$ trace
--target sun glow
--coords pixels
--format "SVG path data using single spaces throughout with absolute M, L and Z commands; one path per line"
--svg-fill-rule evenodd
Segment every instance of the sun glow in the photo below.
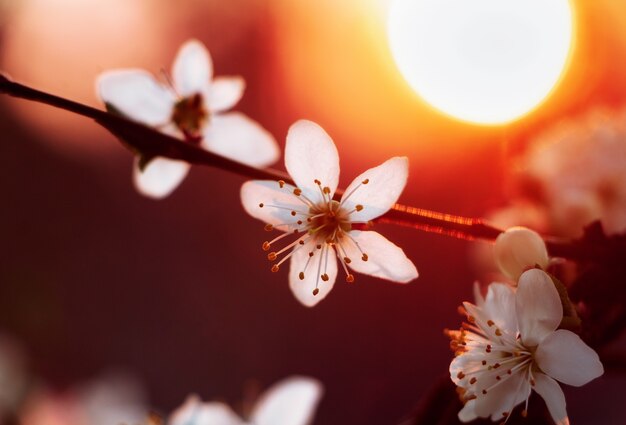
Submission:
M 541 103 L 557 84 L 567 64 L 573 36 L 573 13 L 568 0 L 395 0 L 390 9 L 388 21 L 388 36 L 393 56 L 402 74 L 412 88 L 433 107 L 463 121 L 491 125 L 509 122 L 527 114 Z

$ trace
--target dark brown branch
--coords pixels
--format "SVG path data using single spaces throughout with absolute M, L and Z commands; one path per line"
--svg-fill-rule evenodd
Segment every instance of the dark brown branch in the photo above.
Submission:
M 12 81 L 0 72 L 0 93 L 19 98 L 46 104 L 72 112 L 92 119 L 118 137 L 125 146 L 135 153 L 148 159 L 159 156 L 185 161 L 192 164 L 215 167 L 252 179 L 281 180 L 293 183 L 286 173 L 271 169 L 258 169 L 223 157 L 157 131 L 153 129 L 120 116 L 41 91 Z M 469 240 L 479 239 L 493 241 L 502 231 L 478 219 L 446 214 L 400 204 L 396 204 L 390 211 L 375 221 L 382 223 L 388 223 L 446 235 Z M 547 239 L 547 245 L 551 255 L 574 259 L 588 259 L 606 251 L 605 241 L 563 241 Z

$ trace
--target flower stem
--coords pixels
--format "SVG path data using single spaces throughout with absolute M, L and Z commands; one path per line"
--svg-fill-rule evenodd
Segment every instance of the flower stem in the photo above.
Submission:
M 110 131 L 130 150 L 148 160 L 158 156 L 185 161 L 192 164 L 216 167 L 252 179 L 282 180 L 293 183 L 290 177 L 284 172 L 272 169 L 258 169 L 226 158 L 157 131 L 151 128 L 129 120 L 123 117 L 17 83 L 0 72 L 0 93 L 19 98 L 42 103 L 90 118 Z M 410 206 L 395 204 L 390 211 L 375 221 L 381 223 L 388 223 L 469 240 L 478 239 L 492 241 L 500 234 L 501 230 L 486 223 L 480 219 L 446 214 Z M 562 254 L 569 258 L 585 257 L 585 253 L 578 245 L 554 241 L 549 241 L 548 246 L 553 255 Z

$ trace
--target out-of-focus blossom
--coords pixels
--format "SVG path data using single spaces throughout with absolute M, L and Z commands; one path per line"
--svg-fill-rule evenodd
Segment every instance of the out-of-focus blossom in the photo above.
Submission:
M 388 211 L 397 200 L 405 186 L 408 175 L 408 161 L 406 157 L 394 157 L 358 176 L 348 187 L 339 201 L 333 199 L 339 180 L 339 157 L 333 141 L 321 127 L 312 122 L 302 120 L 292 125 L 286 138 L 285 165 L 297 187 L 278 181 L 251 181 L 244 184 L 241 190 L 241 197 L 244 208 L 250 215 L 267 223 L 266 229 L 286 232 L 271 240 L 263 243 L 263 249 L 269 252 L 268 259 L 275 262 L 271 271 L 276 272 L 283 263 L 290 259 L 289 284 L 298 301 L 309 307 L 315 305 L 329 293 L 335 282 L 338 272 L 337 259 L 345 273 L 347 282 L 354 282 L 354 277 L 348 269 L 404 284 L 418 277 L 417 270 L 401 249 L 376 232 L 352 229 L 354 224 L 364 224 Z M 297 235 L 295 240 L 278 249 L 270 251 L 276 243 L 290 235 Z
M 537 266 L 545 269 L 548 264 L 548 253 L 544 241 L 538 233 L 527 228 L 518 226 L 510 228 L 498 236 L 495 242 L 494 249 L 494 253 L 497 265 L 504 274 L 516 282 L 524 271 Z
M 467 302 L 463 304 L 469 321 L 459 331 L 448 331 L 456 356 L 450 366 L 451 379 L 459 387 L 465 406 L 459 413 L 459 419 L 465 423 L 480 417 L 490 417 L 494 421 L 505 420 L 517 405 L 525 403 L 521 415 L 526 416 L 531 389 L 536 391 L 545 401 L 551 416 L 558 425 L 569 424 L 563 392 L 556 381 L 575 386 L 581 386 L 601 375 L 604 369 L 596 353 L 574 333 L 563 329 L 557 329 L 563 317 L 563 307 L 555 285 L 546 273 L 537 269 L 525 271 L 520 277 L 517 290 L 509 285 L 494 283 L 490 285 L 485 299 L 479 298 L 476 305 Z
M 582 234 L 582 227 L 599 218 L 608 233 L 617 233 L 626 231 L 626 141 L 626 111 L 617 112 L 593 111 L 579 120 L 564 122 L 538 137 L 532 144 L 528 152 L 519 165 L 521 175 L 526 183 L 530 182 L 529 187 L 538 192 L 530 195 L 539 196 L 537 201 L 546 211 L 551 233 L 566 236 L 577 236 Z
M 198 144 L 207 150 L 246 164 L 259 167 L 267 166 L 276 161 L 279 155 L 279 149 L 272 135 L 256 122 L 239 112 L 226 112 L 241 99 L 245 85 L 241 77 L 220 77 L 213 79 L 213 65 L 208 51 L 199 41 L 190 40 L 180 48 L 172 68 L 172 81 L 161 85 L 149 72 L 137 69 L 123 69 L 104 72 L 97 79 L 98 94 L 108 107 L 134 120 L 156 128 L 165 133 Z M 186 162 L 157 157 L 151 161 L 141 170 L 138 157 L 134 169 L 134 180 L 138 189 L 144 194 L 156 198 L 162 198 L 171 193 L 185 177 L 190 167 Z
M 25 425 L 96 425 L 139 424 L 145 422 L 146 414 L 145 396 L 137 383 L 127 378 L 121 377 L 109 377 L 104 379 L 90 383 L 62 393 L 56 393 L 46 389 L 42 389 L 34 393 L 26 404 L 20 416 L 20 424 Z
M 225 404 L 218 402 L 203 403 L 197 396 L 190 396 L 184 404 L 172 414 L 168 425 L 306 425 L 311 423 L 318 403 L 321 397 L 323 389 L 320 383 L 314 379 L 302 377 L 291 377 L 275 384 L 262 394 L 252 410 L 249 418 L 243 419 Z

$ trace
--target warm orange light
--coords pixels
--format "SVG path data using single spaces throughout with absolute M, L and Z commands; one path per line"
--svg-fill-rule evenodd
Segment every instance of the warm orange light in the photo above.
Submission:
M 531 111 L 544 100 L 556 85 L 565 68 L 572 43 L 573 25 L 572 11 L 568 0 L 447 0 L 395 0 L 389 12 L 388 27 L 389 39 L 394 58 L 401 72 L 412 88 L 426 101 L 440 111 L 462 120 L 482 124 L 499 124 L 515 120 Z

